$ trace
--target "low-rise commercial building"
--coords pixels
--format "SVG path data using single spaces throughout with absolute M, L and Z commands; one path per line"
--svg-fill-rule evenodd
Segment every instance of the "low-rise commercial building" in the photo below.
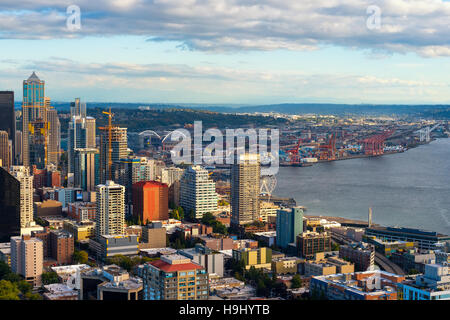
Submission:
M 196 244 L 195 248 L 182 249 L 178 250 L 178 254 L 185 256 L 201 266 L 206 269 L 207 273 L 210 275 L 214 274 L 223 277 L 224 273 L 224 255 L 220 253 L 216 252 L 209 248 L 205 246 L 200 244 Z
M 276 235 L 277 235 L 276 231 L 267 231 L 269 232 L 254 233 L 256 240 L 263 244 L 265 246 L 270 247 L 276 245 Z
M 68 217 L 72 218 L 78 222 L 90 220 L 91 221 L 95 221 L 96 203 L 94 202 L 74 202 L 76 203 L 72 203 L 68 204 Z
M 226 250 L 230 250 L 234 248 L 234 240 L 231 238 L 224 236 L 218 236 L 220 235 L 215 236 L 209 235 L 211 236 L 202 236 L 198 237 L 205 246 L 213 250 L 219 251 Z
M 161 248 L 166 247 L 167 243 L 166 229 L 163 227 L 161 222 L 154 222 L 147 225 L 142 228 L 142 247 L 147 249 L 154 248 Z
M 93 221 L 83 221 L 78 223 L 75 221 L 66 220 L 63 225 L 63 229 L 68 232 L 71 233 L 74 237 L 75 241 L 83 241 L 94 238 L 95 236 L 95 222 Z
M 347 245 L 341 245 L 339 248 L 339 257 L 351 261 L 355 266 L 355 271 L 363 271 L 372 270 L 374 265 L 375 257 L 375 248 L 372 244 L 368 244 L 360 242 L 361 243 L 355 243 Z
M 297 236 L 297 248 L 298 256 L 308 259 L 312 259 L 316 253 L 325 252 L 331 251 L 331 234 L 327 232 L 317 233 L 319 232 L 313 232 L 307 231 Z
M 436 254 L 432 251 L 426 250 L 422 250 L 415 248 L 416 249 L 405 250 L 396 252 L 391 255 L 391 261 L 398 265 L 404 270 L 409 273 L 409 272 L 414 271 L 417 273 L 424 273 L 426 264 L 435 263 L 436 261 Z
M 262 247 L 263 248 L 252 249 L 248 248 L 238 249 L 239 250 L 233 249 L 232 254 L 233 259 L 237 261 L 243 261 L 246 269 L 248 270 L 252 267 L 258 269 L 262 268 L 271 269 L 272 255 L 272 251 L 270 248 Z
M 294 274 L 298 272 L 298 265 L 303 262 L 303 260 L 297 257 L 283 257 L 281 258 L 273 259 L 271 263 L 271 270 L 277 274 Z
M 418 246 L 418 242 L 405 241 L 397 240 L 393 241 L 380 239 L 372 236 L 365 236 L 364 238 L 366 242 L 374 245 L 376 251 L 380 253 L 389 258 L 394 253 L 400 251 L 410 250 Z
M 334 274 L 322 276 L 312 276 L 310 283 L 310 294 L 319 298 L 333 300 L 397 300 L 397 294 L 399 285 L 405 280 L 406 277 L 382 271 L 365 271 L 346 274 Z
M 45 285 L 44 287 L 45 293 L 44 291 L 43 296 L 44 300 L 78 300 L 79 296 L 79 292 L 73 288 L 61 283 L 52 283 L 54 284 Z
M 424 274 L 416 277 L 415 280 L 404 281 L 400 286 L 401 299 L 406 300 L 450 300 L 450 271 L 448 265 L 428 264 L 425 267 Z
M 80 300 L 140 300 L 143 287 L 142 280 L 137 277 L 131 277 L 128 272 L 116 265 L 109 265 L 102 268 L 90 268 L 81 272 Z
M 90 240 L 89 245 L 97 252 L 97 256 L 102 259 L 106 259 L 113 256 L 118 255 L 126 255 L 124 256 L 137 255 L 139 252 L 139 248 L 138 237 L 134 235 L 101 235 L 96 241 Z
M 438 232 L 409 228 L 401 227 L 384 227 L 378 226 L 374 227 L 366 228 L 365 235 L 369 236 L 373 236 L 382 239 L 386 241 L 395 241 L 416 242 L 418 247 L 419 248 L 425 250 L 436 250 L 438 245 L 450 240 L 450 236 L 438 233 Z

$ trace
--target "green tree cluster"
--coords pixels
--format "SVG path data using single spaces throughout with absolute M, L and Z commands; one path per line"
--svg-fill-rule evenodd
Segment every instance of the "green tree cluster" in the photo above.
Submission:
M 173 219 L 182 220 L 184 219 L 184 211 L 182 207 L 180 206 L 179 206 L 175 208 L 170 212 L 169 218 Z
M 44 285 L 52 284 L 55 283 L 59 283 L 60 281 L 57 273 L 53 271 L 49 272 L 44 272 L 42 275 L 42 281 Z
M 209 212 L 204 214 L 200 221 L 201 221 L 201 223 L 212 227 L 214 233 L 218 233 L 222 234 L 227 235 L 228 233 L 227 227 L 222 223 L 221 222 L 216 220 L 215 216 L 211 213 L 210 214 Z
M 72 256 L 72 259 L 74 263 L 84 264 L 88 263 L 88 254 L 86 251 L 82 250 L 75 250 Z
M 42 296 L 36 293 L 32 293 L 32 285 L 26 281 L 22 279 L 22 277 L 12 272 L 9 266 L 4 262 L 0 260 L 0 300 L 41 300 Z

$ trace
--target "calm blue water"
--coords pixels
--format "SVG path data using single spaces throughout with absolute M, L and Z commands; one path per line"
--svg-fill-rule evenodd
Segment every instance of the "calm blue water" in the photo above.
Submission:
M 308 207 L 307 214 L 337 216 L 363 220 L 367 220 L 368 207 L 373 207 L 373 221 L 377 224 L 406 226 L 436 231 L 446 234 L 450 234 L 450 139 L 439 139 L 429 144 L 418 147 L 399 154 L 387 155 L 381 157 L 356 159 L 317 164 L 311 167 L 281 167 L 277 177 L 277 186 L 273 194 L 284 197 L 293 197 L 299 205 Z

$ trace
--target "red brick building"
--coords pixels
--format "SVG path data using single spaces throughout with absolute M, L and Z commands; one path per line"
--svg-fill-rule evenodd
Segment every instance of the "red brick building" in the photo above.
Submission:
M 133 184 L 132 188 L 133 216 L 138 217 L 142 223 L 151 222 L 157 220 L 168 220 L 168 187 L 166 184 L 155 181 L 141 181 Z

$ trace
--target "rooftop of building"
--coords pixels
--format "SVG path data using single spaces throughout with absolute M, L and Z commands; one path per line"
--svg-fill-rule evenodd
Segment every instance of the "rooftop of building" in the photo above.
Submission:
M 268 231 L 264 232 L 257 232 L 253 234 L 257 236 L 272 237 L 276 237 L 276 231 Z
M 403 233 L 415 236 L 435 237 L 442 238 L 440 237 L 447 238 L 450 236 L 442 234 L 435 231 L 431 231 L 427 230 L 411 228 L 403 227 L 395 227 L 373 226 L 366 229 L 367 231 L 373 230 L 386 232 L 397 233 Z
M 379 270 L 374 271 L 369 271 L 357 272 L 346 274 L 336 274 L 321 276 L 313 276 L 312 278 L 324 281 L 358 294 L 381 295 L 388 293 L 392 293 L 396 292 L 395 286 L 406 278 L 403 276 Z M 361 280 L 366 286 L 358 286 L 358 280 L 355 279 L 355 275 L 368 275 Z M 383 282 L 379 281 L 377 284 L 376 278 L 381 279 L 382 277 Z M 375 279 L 375 285 L 371 284 Z M 394 283 L 393 279 L 397 280 Z
M 90 266 L 86 264 L 79 264 L 75 265 L 57 266 L 51 267 L 51 268 L 53 271 L 59 274 L 75 273 L 79 270 L 85 270 L 90 268 Z
M 165 247 L 161 248 L 155 248 L 143 249 L 139 249 L 140 252 L 142 252 L 146 253 L 150 255 L 162 254 L 166 255 L 173 254 L 177 252 L 177 250 L 169 247 Z
M 55 299 L 74 296 L 78 296 L 78 291 L 64 284 L 60 283 L 52 283 L 54 284 L 44 285 L 44 288 L 47 292 L 44 293 L 45 296 L 52 300 Z
M 151 262 L 147 263 L 165 272 L 173 272 L 193 270 L 200 270 L 204 268 L 199 265 L 194 263 L 189 259 L 183 256 L 176 254 L 168 255 L 161 256 L 161 259 Z
M 162 188 L 166 188 L 168 187 L 167 184 L 157 181 L 141 181 L 134 183 L 133 186 L 147 188 L 155 187 Z

